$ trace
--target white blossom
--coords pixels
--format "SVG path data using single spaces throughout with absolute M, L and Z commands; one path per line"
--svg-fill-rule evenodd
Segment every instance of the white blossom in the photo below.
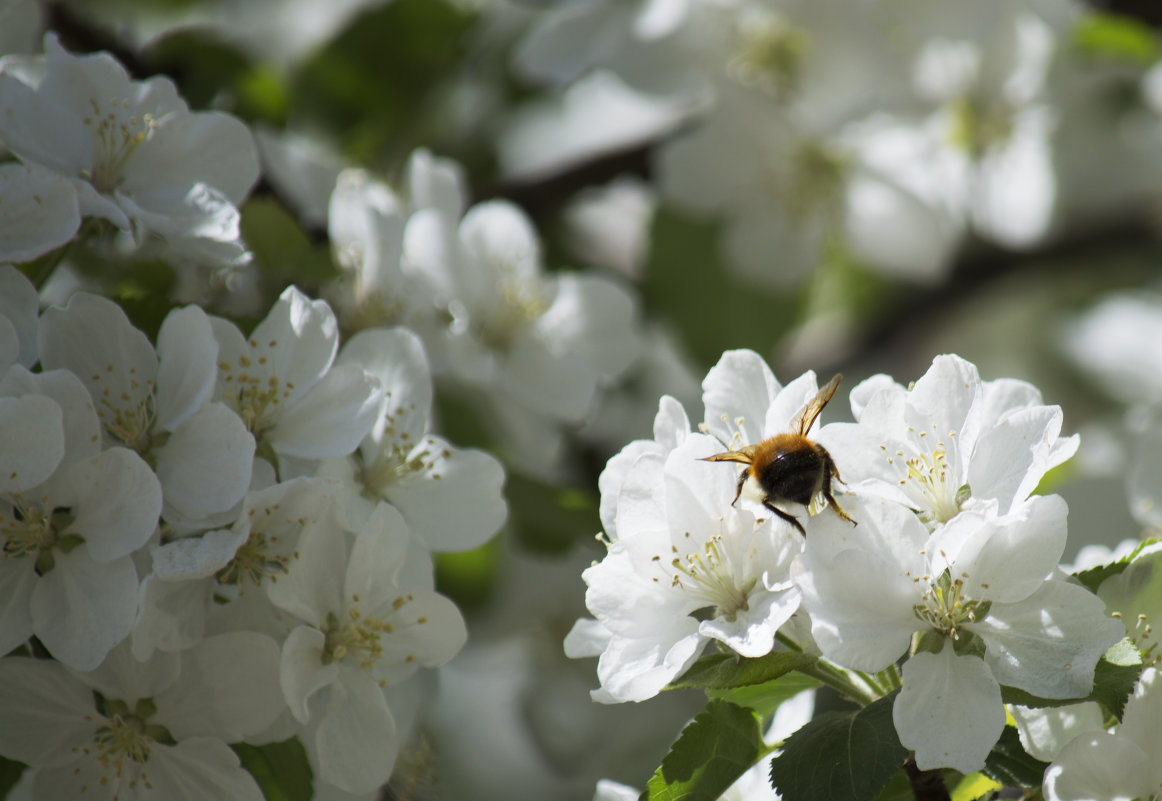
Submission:
M 33 375 L 17 364 L 0 379 L 0 435 L 12 449 L 3 448 L 7 480 L 0 490 L 0 536 L 4 558 L 0 558 L 0 652 L 6 653 L 35 634 L 57 659 L 80 670 L 96 668 L 111 648 L 128 635 L 137 611 L 138 575 L 130 555 L 146 542 L 157 526 L 162 500 L 160 484 L 146 463 L 135 453 L 120 446 L 101 451 L 98 421 L 88 394 L 78 379 L 63 369 Z
M 261 801 L 263 794 L 226 743 L 241 740 L 267 726 L 284 707 L 276 682 L 278 647 L 272 639 L 257 634 L 237 633 L 210 638 L 183 655 L 162 654 L 147 662 L 137 662 L 125 646 L 113 650 L 99 667 L 88 673 L 72 671 L 55 662 L 18 657 L 0 660 L 0 697 L 7 725 L 0 727 L 0 753 L 36 768 L 32 789 L 33 799 L 75 798 L 113 801 L 119 798 L 154 799 L 170 801 L 211 799 Z
M 351 501 L 365 510 L 360 514 L 349 507 L 348 514 L 358 518 L 369 515 L 378 501 L 388 501 L 400 511 L 410 530 L 425 548 L 440 551 L 458 551 L 476 547 L 497 532 L 507 516 L 507 507 L 502 494 L 505 470 L 493 456 L 478 450 L 458 449 L 431 432 L 432 385 L 421 341 L 407 329 L 372 329 L 355 334 L 343 347 L 337 363 L 356 365 L 378 379 L 384 391 L 381 416 L 355 453 L 343 461 L 325 466 L 322 473 L 344 478 L 344 484 L 360 494 Z
M 1014 508 L 1032 492 L 1048 470 L 1069 458 L 1077 450 L 1078 436 L 1060 437 L 1063 414 L 1059 406 L 1044 405 L 1039 391 L 1028 383 L 1013 379 L 982 381 L 974 365 L 955 355 L 936 356 L 930 369 L 907 389 L 884 375 L 873 376 L 851 390 L 851 403 L 857 424 L 835 423 L 820 430 L 818 439 L 837 453 L 846 453 L 844 476 L 849 483 L 867 479 L 862 488 L 912 508 L 933 526 L 951 519 L 962 509 L 983 501 L 996 500 L 1002 512 Z
M 622 481 L 616 508 L 617 540 L 608 543 L 606 558 L 582 573 L 587 585 L 586 604 L 598 623 L 581 621 L 566 644 L 570 656 L 590 655 L 593 644 L 605 645 L 597 668 L 602 687 L 593 694 L 599 702 L 638 701 L 651 697 L 690 666 L 713 639 L 744 656 L 761 656 L 773 649 L 775 632 L 798 607 L 799 597 L 789 580 L 790 561 L 800 550 L 802 540 L 794 530 L 730 505 L 735 493 L 736 476 L 700 459 L 721 450 L 719 443 L 707 435 L 692 433 L 667 455 L 643 453 Z
M 1158 723 L 1162 718 L 1162 693 L 1157 669 L 1150 667 L 1143 671 L 1132 695 L 1127 701 L 1121 722 L 1113 732 L 1091 732 L 1077 737 L 1062 749 L 1057 758 L 1046 771 L 1042 790 L 1047 801 L 1087 801 L 1091 799 L 1102 799 L 1106 801 L 1129 801 L 1157 798 L 1162 785 L 1162 765 L 1156 757 L 1162 750 L 1162 737 Z
M 457 652 L 467 638 L 464 623 L 455 604 L 432 590 L 418 587 L 401 572 L 410 538 L 402 517 L 390 506 L 382 503 L 348 549 L 345 532 L 318 528 L 305 530 L 289 572 L 268 590 L 272 601 L 297 621 L 284 643 L 279 682 L 295 719 L 307 727 L 301 736 L 318 778 L 350 793 L 368 792 L 388 781 L 400 746 L 396 722 L 385 694 L 385 687 L 411 677 L 419 668 L 439 665 Z
M 258 177 L 258 160 L 250 133 L 239 120 L 219 112 L 190 112 L 169 78 L 159 77 L 132 82 L 123 67 L 108 53 L 74 56 L 62 48 L 55 34 L 46 34 L 44 77 L 35 84 L 24 83 L 22 71 L 5 69 L 0 78 L 0 140 L 24 162 L 52 169 L 72 182 L 82 217 L 97 216 L 129 232 L 137 226 L 214 261 L 236 262 L 245 256 L 239 237 L 237 207 Z
M 237 413 L 258 442 L 260 457 L 268 447 L 273 455 L 311 460 L 348 455 L 356 448 L 375 421 L 381 398 L 378 382 L 354 365 L 332 366 L 338 350 L 339 333 L 336 318 L 324 300 L 311 300 L 293 286 L 288 288 L 247 339 L 233 323 L 221 318 L 210 318 L 214 335 L 219 345 L 216 396 Z
M 200 520 L 228 510 L 240 501 L 250 482 L 255 443 L 239 416 L 222 402 L 210 402 L 216 379 L 218 347 L 206 314 L 196 305 L 174 310 L 163 320 L 156 349 L 142 332 L 133 327 L 123 310 L 109 299 L 79 292 L 64 306 L 46 309 L 40 321 L 40 356 L 44 369 L 66 368 L 82 380 L 92 397 L 106 443 L 130 448 L 151 461 L 162 486 L 165 504 L 181 519 Z
M 849 669 L 879 672 L 909 651 L 918 632 L 929 645 L 904 663 L 902 691 L 892 713 L 902 744 L 915 750 L 919 768 L 952 767 L 968 774 L 979 769 L 1005 724 L 999 685 L 1013 686 L 1044 698 L 1081 698 L 1091 690 L 1097 659 L 1122 636 L 1121 625 L 1103 614 L 1104 604 L 1087 590 L 1066 580 L 1055 568 L 1065 544 L 1067 507 L 1058 496 L 1036 496 L 999 515 L 995 502 L 977 511 L 963 511 L 932 534 L 909 508 L 886 500 L 849 495 L 851 516 L 859 522 L 857 530 L 830 516 L 817 517 L 802 556 L 792 571 L 811 619 L 812 634 L 825 657 Z

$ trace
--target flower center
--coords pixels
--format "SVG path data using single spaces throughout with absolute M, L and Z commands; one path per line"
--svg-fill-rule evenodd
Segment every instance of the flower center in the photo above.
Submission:
M 69 509 L 65 508 L 46 509 L 47 499 L 42 499 L 42 505 L 27 504 L 19 496 L 11 500 L 13 504 L 11 515 L 0 512 L 0 538 L 4 541 L 0 548 L 4 559 L 27 557 L 34 559 L 37 573 L 43 575 L 55 566 L 54 550 L 58 549 L 66 554 L 85 540 L 78 534 L 63 535 L 58 533 L 68 528 L 74 519 Z
M 783 95 L 795 87 L 801 64 L 811 49 L 811 37 L 805 30 L 795 27 L 774 15 L 762 14 L 742 21 L 738 27 L 735 51 L 727 65 L 727 74 L 744 87 L 759 89 L 774 95 Z
M 795 145 L 790 165 L 790 183 L 787 195 L 792 216 L 798 220 L 806 219 L 816 213 L 833 209 L 842 192 L 846 178 L 846 159 L 843 154 L 819 140 L 803 139 Z
M 967 483 L 962 484 L 958 467 L 956 431 L 950 431 L 944 440 L 936 441 L 931 450 L 926 449 L 930 443 L 929 432 L 922 431 L 918 433 L 919 445 L 909 456 L 904 450 L 897 450 L 885 458 L 899 476 L 898 483 L 901 488 L 915 502 L 919 519 L 931 528 L 947 521 L 959 513 L 963 505 L 971 496 L 971 489 Z M 887 451 L 886 447 L 881 445 L 881 449 Z
M 749 610 L 749 593 L 757 585 L 757 579 L 753 577 L 740 583 L 736 578 L 736 564 L 722 534 L 711 536 L 700 549 L 696 547 L 682 554 L 676 546 L 672 546 L 672 555 L 669 564 L 673 572 L 669 574 L 670 584 L 695 600 L 701 602 L 698 607 L 710 606 L 714 608 L 714 616 L 733 621 L 739 612 Z M 654 561 L 662 563 L 662 557 L 654 556 Z M 690 532 L 686 532 L 684 538 L 692 539 Z
M 266 367 L 270 358 L 259 351 L 260 344 L 251 339 L 248 343 L 252 354 L 241 353 L 238 357 L 236 365 L 222 359 L 218 365 L 222 381 L 227 388 L 225 396 L 234 406 L 249 431 L 258 439 L 264 431 L 273 426 L 281 410 L 281 406 L 296 387 L 291 381 L 284 382 L 276 375 L 252 373 L 250 369 L 256 365 Z M 279 345 L 278 340 L 271 340 L 265 347 L 272 350 Z
M 988 615 L 992 601 L 967 599 L 963 594 L 964 577 L 953 579 L 949 570 L 945 569 L 936 582 L 928 587 L 923 596 L 923 602 L 912 607 L 916 617 L 933 628 L 937 632 L 954 640 L 960 639 L 962 628 L 966 625 L 983 619 Z
M 131 710 L 125 701 L 99 699 L 99 706 L 107 722 L 94 732 L 94 742 L 98 758 L 107 775 L 119 777 L 127 767 L 126 760 L 138 768 L 147 762 L 154 744 L 172 745 L 176 741 L 164 726 L 149 723 L 149 718 L 156 714 L 156 707 L 152 699 L 139 699 Z M 148 782 L 148 778 L 142 771 L 140 781 Z
M 359 607 L 359 596 L 355 595 L 346 611 L 346 620 L 332 613 L 328 614 L 324 633 L 323 664 L 350 659 L 362 669 L 370 669 L 384 657 L 384 646 L 389 636 L 416 625 L 427 624 L 427 617 L 420 616 L 412 623 L 403 618 L 401 611 L 415 599 L 410 593 L 398 597 L 393 601 L 390 613 L 382 618 L 364 614 Z M 403 657 L 402 662 L 407 663 L 415 660 L 418 655 L 411 653 Z
M 90 100 L 93 113 L 82 121 L 92 132 L 94 144 L 92 171 L 82 171 L 82 177 L 90 181 L 99 192 L 106 194 L 116 189 L 121 180 L 123 169 L 137 147 L 149 139 L 158 126 L 152 114 L 146 113 L 139 116 L 130 112 L 134 105 L 129 99 L 111 100 L 108 109 L 103 110 L 100 103 L 94 98 Z
M 990 149 L 1007 141 L 1011 137 L 1014 128 L 1012 111 L 1004 104 L 1000 102 L 987 103 L 968 97 L 961 97 L 950 101 L 949 108 L 951 123 L 948 132 L 949 142 L 955 147 L 967 153 L 974 159 L 979 159 Z
M 477 338 L 489 349 L 501 352 L 506 351 L 518 333 L 544 314 L 548 307 L 548 303 L 539 280 L 520 280 L 510 275 L 500 282 L 498 301 L 490 308 L 484 309 L 473 325 Z
M 246 541 L 238 548 L 230 562 L 216 574 L 216 580 L 221 584 L 235 585 L 249 583 L 260 587 L 268 577 L 274 583 L 280 575 L 287 573 L 287 565 L 293 557 L 292 553 L 281 554 L 273 552 L 279 537 L 275 534 L 252 530 Z
M 134 390 L 133 394 L 122 391 L 115 394 L 109 386 L 102 386 L 96 405 L 96 411 L 106 434 L 113 440 L 145 456 L 153 444 L 150 433 L 156 417 L 154 409 L 153 381 L 147 379 L 143 381 L 136 376 L 136 368 L 130 368 L 130 387 Z M 99 372 L 92 374 L 92 380 L 101 385 L 103 376 Z M 112 374 L 117 368 L 111 364 L 106 367 L 106 373 Z M 146 392 L 140 392 L 143 384 Z

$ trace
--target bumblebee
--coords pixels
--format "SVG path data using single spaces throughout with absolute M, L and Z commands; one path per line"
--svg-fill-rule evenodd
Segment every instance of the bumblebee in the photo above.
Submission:
M 736 504 L 748 482 L 753 481 L 762 505 L 793 526 L 805 536 L 806 532 L 797 518 L 775 504 L 790 501 L 807 507 L 819 493 L 842 519 L 857 524 L 838 504 L 832 494 L 831 478 L 843 483 L 836 465 L 826 449 L 805 436 L 835 392 L 842 377 L 837 373 L 792 419 L 789 432 L 775 435 L 756 444 L 706 457 L 704 461 L 740 462 L 746 465 L 739 476 L 736 494 L 732 504 Z

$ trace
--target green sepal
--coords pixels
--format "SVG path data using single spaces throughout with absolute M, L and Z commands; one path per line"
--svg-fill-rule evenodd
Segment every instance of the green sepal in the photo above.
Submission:
M 254 777 L 267 801 L 310 801 L 313 797 L 313 776 L 304 747 L 296 737 L 285 741 L 258 746 L 241 743 L 234 744 L 230 746 L 238 756 L 244 769 Z

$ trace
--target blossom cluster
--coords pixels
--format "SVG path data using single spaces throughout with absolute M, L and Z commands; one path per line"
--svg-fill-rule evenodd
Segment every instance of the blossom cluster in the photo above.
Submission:
M 681 404 L 662 398 L 652 440 L 635 441 L 610 460 L 602 477 L 602 511 L 607 555 L 584 572 L 591 618 L 579 621 L 564 643 L 571 656 L 600 655 L 596 699 L 603 702 L 644 701 L 680 677 L 711 643 L 747 658 L 789 648 L 813 654 L 857 675 L 881 674 L 901 689 L 892 706 L 895 729 L 921 770 L 948 767 L 967 774 L 980 770 L 1006 724 L 1002 685 L 1045 699 L 1082 698 L 1091 692 L 1097 660 L 1126 633 L 1101 598 L 1068 578 L 1058 565 L 1065 549 L 1068 509 L 1061 496 L 1033 493 L 1047 472 L 1075 453 L 1079 439 L 1061 436 L 1062 412 L 1025 381 L 981 379 L 974 365 L 956 356 L 937 356 L 927 373 L 905 388 L 884 374 L 871 377 L 850 390 L 854 422 L 823 425 L 804 444 L 793 439 L 772 457 L 771 475 L 796 458 L 795 447 L 822 447 L 835 463 L 834 475 L 824 475 L 845 515 L 827 505 L 820 491 L 807 506 L 790 501 L 771 485 L 707 457 L 743 449 L 779 435 L 798 435 L 804 411 L 818 405 L 816 377 L 809 372 L 783 386 L 754 351 L 726 352 L 703 382 L 704 421 L 694 430 Z M 814 469 L 800 460 L 797 471 Z
M 501 149 L 514 173 L 544 168 L 525 152 L 532 141 L 560 161 L 587 148 L 612 150 L 654 135 L 666 135 L 650 161 L 660 198 L 687 213 L 721 221 L 720 251 L 737 273 L 754 284 L 786 290 L 806 280 L 820 263 L 842 253 L 891 278 L 930 283 L 945 277 L 959 249 L 972 237 L 1017 250 L 1043 242 L 1060 231 L 1063 221 L 1095 212 L 1094 183 L 1071 165 L 1085 159 L 1084 150 L 1099 141 L 1118 177 L 1100 200 L 1107 208 L 1128 202 L 1157 176 L 1151 154 L 1158 124 L 1147 98 L 1139 115 L 1111 114 L 1108 105 L 1098 108 L 1115 72 L 1122 78 L 1134 73 L 1123 64 L 1103 72 L 1098 58 L 1077 44 L 1086 9 L 1074 0 L 988 0 L 968 6 L 895 0 L 862 3 L 753 0 L 633 0 L 585 0 L 551 4 L 534 21 L 514 52 L 515 67 L 526 79 L 561 90 L 566 110 L 549 115 L 556 125 L 528 116 L 515 120 Z M 1128 93 L 1152 94 L 1144 68 L 1124 84 Z M 570 153 L 554 154 L 549 130 L 569 132 Z M 611 134 L 602 111 L 616 112 L 623 123 Z
M 2 753 L 36 768 L 35 797 L 83 797 L 99 784 L 114 793 L 144 782 L 160 797 L 262 797 L 226 744 L 302 740 L 320 786 L 369 795 L 386 782 L 421 696 L 416 673 L 447 661 L 464 644 L 467 629 L 456 605 L 433 589 L 431 552 L 471 548 L 493 535 L 504 521 L 503 469 L 490 455 L 456 448 L 430 431 L 431 383 L 417 336 L 402 328 L 366 330 L 339 348 L 337 321 L 328 306 L 290 287 L 250 335 L 192 305 L 168 314 L 153 344 L 110 300 L 83 292 L 38 314 L 38 293 L 15 268 L 2 267 L 5 295 L 23 299 L 5 316 L 29 357 L 8 363 L 0 380 L 0 429 L 6 470 L 0 505 L 3 599 L 0 635 L 6 733 Z

